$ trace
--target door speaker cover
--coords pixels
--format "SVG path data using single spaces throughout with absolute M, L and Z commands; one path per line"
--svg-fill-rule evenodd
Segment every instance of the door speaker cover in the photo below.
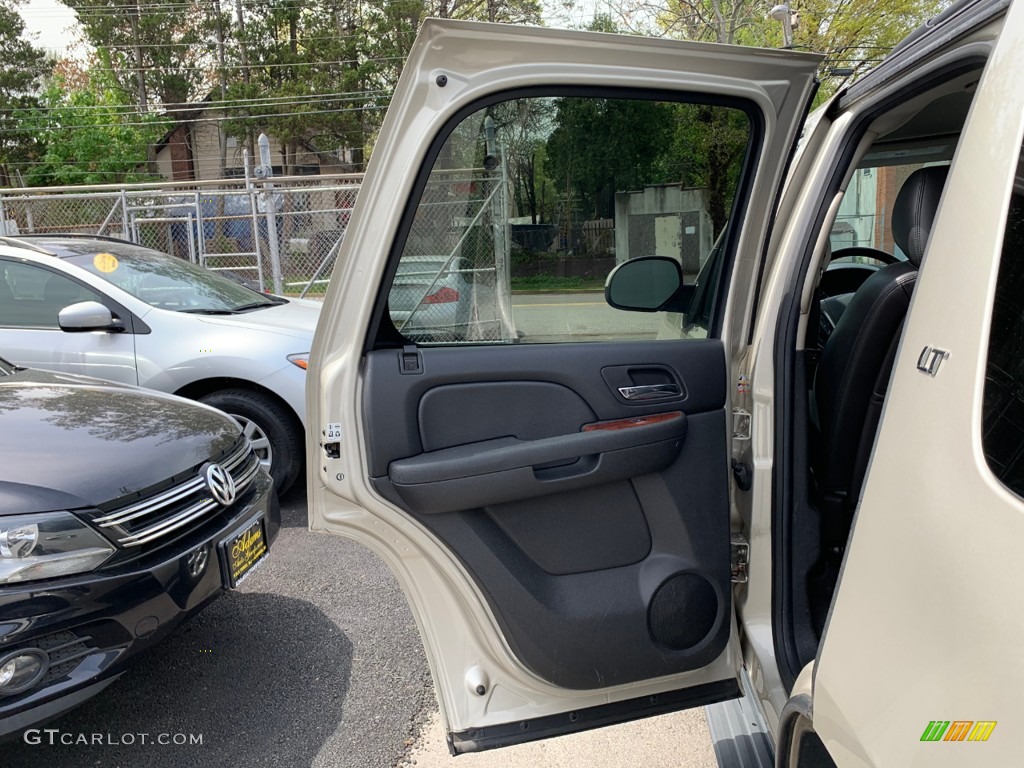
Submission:
M 657 589 L 648 608 L 649 633 L 656 642 L 670 649 L 680 651 L 692 649 L 708 636 L 714 628 L 718 614 L 719 600 L 715 590 L 708 580 L 696 573 L 677 573 L 664 581 Z

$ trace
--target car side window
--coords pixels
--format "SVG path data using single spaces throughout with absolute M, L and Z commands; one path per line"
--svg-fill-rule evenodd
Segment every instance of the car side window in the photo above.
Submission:
M 732 211 L 751 140 L 751 120 L 745 111 L 735 107 L 652 99 L 593 96 L 544 96 L 509 99 L 472 112 L 458 123 L 444 141 L 425 180 L 387 298 L 391 322 L 406 339 L 420 344 L 580 342 L 706 336 L 723 269 L 712 268 L 712 253 Z M 608 272 L 628 259 L 658 255 L 678 260 L 686 283 L 715 283 L 697 287 L 706 300 L 695 317 L 618 310 L 605 303 L 603 289 Z
M 58 312 L 68 305 L 84 301 L 102 301 L 101 296 L 88 288 L 60 274 L 27 263 L 0 261 L 0 327 L 15 328 L 58 329 Z
M 1008 213 L 992 314 L 983 406 L 983 448 L 989 466 L 1002 483 L 1019 496 L 1024 497 L 1024 182 L 1024 156 L 1018 166 L 1015 187 Z

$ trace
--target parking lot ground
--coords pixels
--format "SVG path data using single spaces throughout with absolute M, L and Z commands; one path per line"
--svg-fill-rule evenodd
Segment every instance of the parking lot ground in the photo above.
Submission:
M 307 532 L 306 497 L 292 492 L 283 505 L 283 528 L 266 562 L 235 591 L 214 602 L 193 621 L 139 659 L 117 682 L 76 710 L 42 727 L 58 732 L 34 734 L 0 745 L 2 768 L 166 768 L 232 766 L 279 766 L 283 768 L 380 768 L 397 764 L 412 742 L 415 721 L 432 700 L 422 644 L 403 594 L 385 565 L 368 550 L 346 540 Z M 201 739 L 201 744 L 154 744 L 161 734 Z

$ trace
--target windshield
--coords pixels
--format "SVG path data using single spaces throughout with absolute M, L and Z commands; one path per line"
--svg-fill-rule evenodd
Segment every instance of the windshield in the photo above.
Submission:
M 229 314 L 285 303 L 284 299 L 260 293 L 223 276 L 187 261 L 139 246 L 119 243 L 103 243 L 100 251 L 96 242 L 75 244 L 78 248 L 67 248 L 75 252 L 67 260 L 116 286 L 153 307 L 175 311 L 205 314 Z

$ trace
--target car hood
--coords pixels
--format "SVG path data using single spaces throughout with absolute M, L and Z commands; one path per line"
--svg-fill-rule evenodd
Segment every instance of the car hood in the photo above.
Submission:
M 290 299 L 287 303 L 234 315 L 221 315 L 202 316 L 203 322 L 215 325 L 277 333 L 306 341 L 305 349 L 295 351 L 307 351 L 311 342 L 321 310 L 321 304 L 315 301 L 296 299 Z
M 0 514 L 94 507 L 118 499 L 181 475 L 185 477 L 200 464 L 229 450 L 238 439 L 239 429 L 235 422 L 217 410 L 169 395 L 88 378 L 21 369 L 10 376 L 0 376 L 0 454 L 5 458 L 0 466 Z

